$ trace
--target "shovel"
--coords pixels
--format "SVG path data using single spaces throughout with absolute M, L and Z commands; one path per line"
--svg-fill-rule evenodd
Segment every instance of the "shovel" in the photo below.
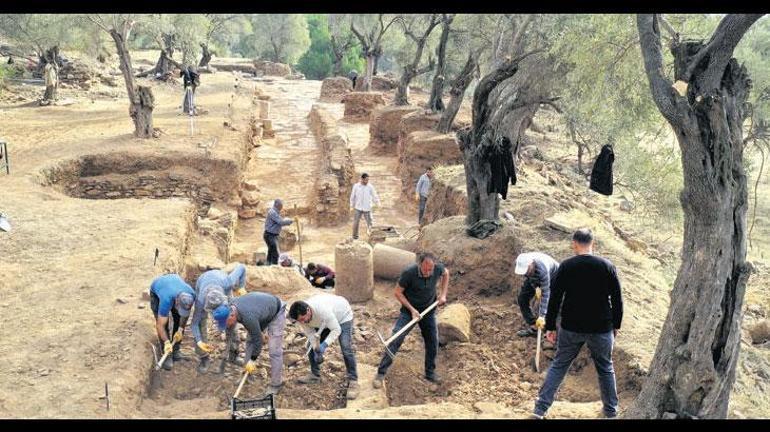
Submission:
M 167 358 L 169 354 L 170 353 L 165 353 L 156 364 L 155 367 L 155 371 L 160 370 L 163 364 Z M 173 341 L 172 343 L 172 347 L 178 342 Z
M 233 397 L 233 399 L 237 399 L 237 398 L 243 387 L 249 375 L 249 371 L 245 371 L 243 376 L 237 389 Z
M 431 311 L 438 305 L 438 300 L 428 307 L 420 314 L 418 318 L 415 318 L 408 323 L 403 328 L 393 335 L 386 341 L 378 331 L 377 334 L 380 340 L 384 345 L 387 354 L 393 359 L 395 358 L 395 354 L 390 351 L 389 346 L 390 344 L 404 333 L 409 330 L 426 315 Z
M 536 372 L 540 372 L 541 343 L 542 345 L 542 329 L 538 327 L 537 335 L 537 339 L 536 352 L 534 360 L 534 368 Z M 536 297 L 538 300 L 538 313 L 540 308 L 541 303 L 541 299 L 542 293 L 541 288 L 536 288 Z

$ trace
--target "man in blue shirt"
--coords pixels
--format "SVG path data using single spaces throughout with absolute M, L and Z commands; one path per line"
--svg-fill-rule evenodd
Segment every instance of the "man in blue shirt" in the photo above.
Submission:
M 213 347 L 207 343 L 208 339 L 207 328 L 207 313 L 212 311 L 223 303 L 227 303 L 229 298 L 232 298 L 234 287 L 238 287 L 238 295 L 246 294 L 245 286 L 246 280 L 246 267 L 242 264 L 237 264 L 235 268 L 228 274 L 221 270 L 210 270 L 202 274 L 197 280 L 195 290 L 195 310 L 193 314 L 192 325 L 193 336 L 196 343 L 196 353 L 198 354 L 200 363 L 197 370 L 201 373 L 205 373 L 209 367 L 210 357 Z
M 280 199 L 276 199 L 272 208 L 269 209 L 265 222 L 265 228 L 263 238 L 268 248 L 267 261 L 268 265 L 277 265 L 279 256 L 278 243 L 278 238 L 282 227 L 292 224 L 293 221 L 289 218 L 282 218 L 280 214 L 283 207 L 283 203 Z
M 160 349 L 163 354 L 171 354 L 163 364 L 164 369 L 169 370 L 173 367 L 173 362 L 185 359 L 179 352 L 185 326 L 195 299 L 195 294 L 192 288 L 177 274 L 167 274 L 157 277 L 152 283 L 150 289 L 150 299 L 151 309 L 156 320 L 156 329 L 159 340 Z M 173 329 L 169 332 L 169 314 L 173 317 Z

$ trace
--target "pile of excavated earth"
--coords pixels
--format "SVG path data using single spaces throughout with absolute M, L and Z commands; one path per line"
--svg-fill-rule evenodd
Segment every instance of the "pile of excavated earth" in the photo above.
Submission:
M 351 300 L 355 316 L 354 338 L 361 392 L 356 400 L 347 401 L 345 369 L 339 348 L 329 349 L 321 383 L 306 386 L 295 381 L 309 371 L 300 326 L 287 322 L 284 338 L 284 387 L 276 398 L 277 418 L 527 418 L 554 351 L 545 351 L 540 373 L 532 369 L 535 340 L 514 335 L 524 324 L 514 299 L 523 280 L 512 272 L 517 254 L 540 250 L 562 261 L 571 255 L 569 239 L 573 229 L 588 225 L 597 237 L 596 251 L 618 266 L 626 309 L 614 356 L 621 413 L 639 393 L 668 309 L 669 294 L 678 264 L 678 243 L 645 237 L 635 230 L 626 198 L 600 196 L 588 190 L 586 179 L 574 172 L 574 161 L 555 112 L 540 110 L 517 165 L 518 181 L 501 207 L 502 228 L 485 240 L 468 237 L 463 229 L 466 200 L 464 172 L 454 135 L 434 132 L 439 117 L 424 110 L 427 92 L 412 90 L 408 107 L 393 107 L 394 80 L 380 76 L 373 92 L 356 91 L 345 77 L 313 82 L 274 64 L 217 59 L 212 73 L 202 74 L 196 101 L 204 114 L 191 118 L 181 115 L 182 88 L 142 77 L 155 94 L 154 124 L 162 131 L 158 139 L 134 139 L 124 96 L 99 94 L 102 82 L 59 90 L 73 104 L 41 107 L 11 98 L 0 101 L 0 124 L 14 162 L 10 176 L 0 174 L 0 211 L 8 215 L 14 230 L 0 235 L 3 317 L 1 326 L 0 417 L 173 418 L 226 418 L 242 369 L 227 363 L 223 374 L 196 372 L 196 361 L 177 362 L 171 371 L 154 371 L 154 326 L 147 291 L 152 280 L 165 271 L 179 272 L 191 285 L 205 270 L 247 264 L 247 290 L 273 293 L 288 303 L 319 293 L 295 269 L 258 266 L 267 251 L 262 236 L 266 211 L 275 197 L 284 200 L 284 216 L 300 219 L 301 236 L 294 225 L 284 228 L 279 247 L 299 261 L 329 264 L 354 290 L 337 290 Z M 399 312 L 393 290 L 398 267 L 426 249 L 435 253 L 450 271 L 448 305 L 440 311 L 442 342 L 436 364 L 444 382 L 433 385 L 422 377 L 424 346 L 417 330 L 406 339 L 380 390 L 371 385 L 384 349 L 376 333 L 388 335 Z M 731 417 L 766 417 L 770 412 L 770 348 L 767 319 L 768 265 L 763 257 L 755 262 L 755 275 L 749 282 L 740 365 L 730 412 Z M 599 418 L 601 409 L 596 373 L 587 351 L 576 359 L 549 415 L 558 418 Z M 382 202 L 373 212 L 375 229 L 351 244 L 350 187 L 366 171 Z M 413 185 L 427 166 L 437 166 L 423 226 L 418 225 Z M 241 398 L 261 397 L 268 382 L 269 363 L 263 352 L 257 372 L 245 383 Z M 470 123 L 469 106 L 463 106 L 452 130 Z M 151 65 L 157 52 L 136 53 L 137 65 Z M 192 336 L 187 331 L 181 351 L 194 358 Z M 209 338 L 217 344 L 223 337 L 211 324 Z M 217 347 L 214 364 L 225 354 Z

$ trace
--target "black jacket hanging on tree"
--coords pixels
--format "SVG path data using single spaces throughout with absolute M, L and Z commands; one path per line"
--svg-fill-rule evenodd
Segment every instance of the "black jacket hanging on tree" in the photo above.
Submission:
M 590 189 L 604 195 L 612 195 L 613 191 L 613 178 L 612 167 L 614 160 L 614 153 L 611 144 L 605 144 L 602 148 L 594 163 L 591 174 L 590 185 Z
M 507 137 L 503 137 L 498 145 L 489 146 L 485 157 L 490 166 L 491 172 L 491 176 L 486 193 L 500 193 L 505 201 L 507 195 L 509 178 L 511 185 L 515 185 L 517 180 L 513 161 L 512 146 L 510 141 Z

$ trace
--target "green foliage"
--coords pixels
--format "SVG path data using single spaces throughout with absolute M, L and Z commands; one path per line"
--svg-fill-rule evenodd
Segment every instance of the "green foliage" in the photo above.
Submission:
M 307 18 L 310 40 L 311 40 L 310 46 L 298 61 L 297 68 L 300 71 L 309 79 L 315 79 L 319 80 L 331 75 L 333 64 L 333 56 L 327 18 L 323 15 L 309 15 Z
M 310 40 L 307 21 L 303 15 L 297 14 L 259 14 L 252 16 L 251 20 L 254 31 L 253 38 L 249 38 L 249 42 L 254 42 L 254 51 L 258 53 L 260 57 L 272 61 L 294 65 L 310 45 Z
M 47 49 L 57 45 L 62 49 L 69 48 L 74 40 L 72 30 L 73 22 L 77 21 L 75 16 L 63 14 L 0 14 L 0 35 L 6 38 L 25 53 L 32 51 L 40 57 Z

